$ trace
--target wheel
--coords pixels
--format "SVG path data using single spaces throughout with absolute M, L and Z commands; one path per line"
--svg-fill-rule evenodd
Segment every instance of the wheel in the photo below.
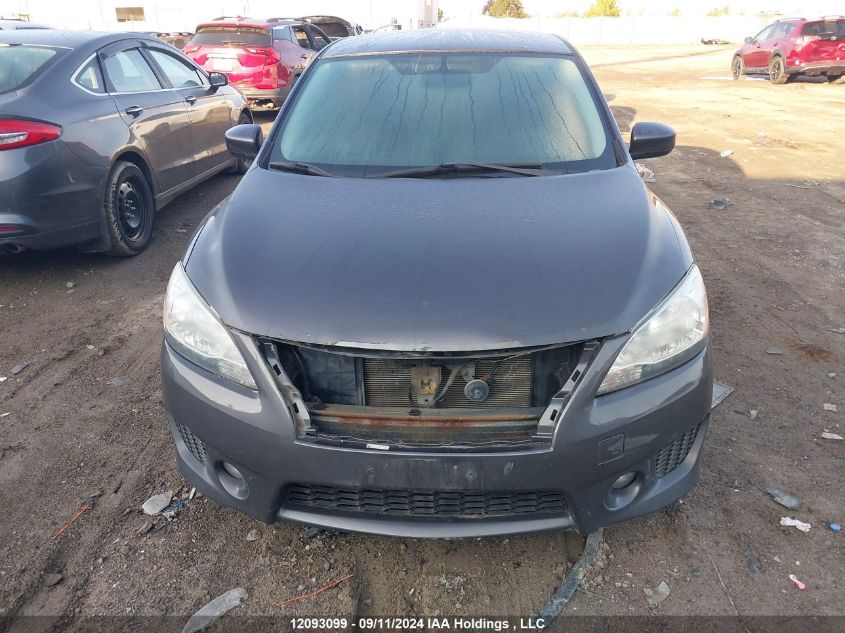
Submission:
M 112 247 L 108 254 L 116 256 L 133 256 L 141 252 L 147 245 L 152 234 L 155 211 L 154 200 L 149 182 L 142 171 L 135 164 L 125 161 L 119 161 L 113 167 L 107 182 L 104 204 L 104 211 Z
M 742 57 L 738 55 L 734 57 L 732 62 L 731 69 L 732 76 L 734 80 L 739 80 L 743 76 L 744 72 L 744 63 Z
M 828 82 L 832 84 L 839 85 L 845 84 L 845 75 L 842 75 L 838 76 L 829 76 L 828 78 Z
M 252 159 L 236 158 L 233 166 L 227 170 L 227 173 L 232 174 L 244 174 L 252 164 Z M 247 113 L 242 113 L 238 121 L 237 125 L 246 124 L 254 123 L 252 119 Z
M 779 56 L 774 56 L 770 62 L 769 67 L 769 76 L 771 83 L 779 85 L 785 84 L 789 80 L 789 76 L 786 72 L 785 66 L 783 58 Z

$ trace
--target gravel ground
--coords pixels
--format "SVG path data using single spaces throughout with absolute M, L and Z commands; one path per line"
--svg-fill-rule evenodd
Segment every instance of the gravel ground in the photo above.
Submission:
M 659 120 L 677 127 L 678 147 L 670 156 L 646 162 L 656 175 L 653 190 L 675 211 L 686 231 L 710 292 L 716 378 L 737 390 L 714 411 L 700 485 L 682 501 L 659 513 L 605 529 L 606 544 L 568 610 L 571 614 L 694 615 L 845 615 L 843 537 L 826 529 L 826 521 L 845 522 L 845 442 L 820 438 L 825 430 L 845 435 L 845 274 L 845 137 L 840 133 L 845 87 L 806 82 L 777 87 L 760 80 L 729 81 L 729 47 L 606 47 L 584 50 L 624 132 L 634 121 Z M 160 309 L 167 279 L 198 221 L 237 185 L 237 177 L 218 177 L 173 202 L 160 216 L 150 250 L 133 259 L 113 259 L 64 251 L 0 258 L 0 377 L 0 503 L 0 616 L 57 615 L 28 622 L 29 630 L 76 629 L 90 616 L 167 615 L 179 626 L 206 601 L 238 585 L 250 594 L 238 613 L 256 615 L 490 614 L 527 615 L 541 609 L 578 551 L 576 539 L 561 533 L 481 540 L 419 541 L 343 534 L 302 543 L 305 528 L 291 524 L 265 525 L 197 497 L 172 522 L 139 535 L 146 520 L 139 507 L 150 495 L 182 486 L 164 421 L 159 377 Z M 803 499 L 800 511 L 791 512 L 773 503 L 764 490 L 772 484 Z M 282 606 L 272 604 L 351 574 L 349 579 L 311 599 Z M 94 492 L 101 492 L 93 509 L 81 515 L 57 540 L 52 537 Z M 644 591 L 663 581 L 671 594 L 657 607 L 650 607 Z M 778 525 L 790 513 L 813 525 L 808 534 Z M 794 573 L 808 588 L 800 592 L 787 578 Z M 716 197 L 730 200 L 725 209 L 708 208 Z

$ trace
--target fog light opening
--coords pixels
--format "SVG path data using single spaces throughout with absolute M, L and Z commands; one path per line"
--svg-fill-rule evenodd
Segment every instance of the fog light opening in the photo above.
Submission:
M 248 487 L 245 478 L 239 469 L 232 464 L 224 461 L 220 463 L 217 472 L 217 478 L 224 490 L 235 498 L 242 499 L 246 498 L 248 494 Z
M 223 462 L 222 465 L 223 470 L 229 475 L 235 479 L 239 480 L 243 480 L 243 477 L 239 470 L 233 465 L 227 462 Z
M 605 502 L 605 507 L 609 510 L 619 510 L 627 506 L 634 501 L 642 488 L 642 479 L 637 472 L 632 471 L 623 474 L 617 477 L 611 484 L 608 490 Z
M 636 472 L 628 472 L 618 477 L 614 482 L 611 487 L 612 489 L 617 490 L 622 490 L 629 486 L 636 478 Z

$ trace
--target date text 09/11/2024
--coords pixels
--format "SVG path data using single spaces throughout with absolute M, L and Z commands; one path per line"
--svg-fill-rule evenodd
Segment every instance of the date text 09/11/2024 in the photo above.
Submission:
M 351 621 L 346 618 L 321 618 L 297 617 L 290 620 L 292 630 L 334 630 L 409 631 L 445 630 L 484 631 L 497 632 L 510 630 L 523 631 L 537 631 L 544 630 L 548 623 L 542 618 L 531 617 L 512 619 L 492 619 L 480 617 L 362 617 Z

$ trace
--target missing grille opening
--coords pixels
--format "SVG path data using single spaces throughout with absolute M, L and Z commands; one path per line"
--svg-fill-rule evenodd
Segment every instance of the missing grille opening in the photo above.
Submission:
M 530 444 L 542 414 L 551 400 L 571 378 L 582 356 L 584 345 L 579 344 L 472 354 L 410 354 L 304 345 L 267 341 L 284 375 L 302 395 L 301 407 L 292 409 L 297 413 L 305 405 L 309 423 L 302 433 L 320 439 L 375 441 L 401 446 L 444 446 L 451 447 L 508 444 L 512 446 Z M 559 416 L 560 409 L 556 407 L 553 420 Z

